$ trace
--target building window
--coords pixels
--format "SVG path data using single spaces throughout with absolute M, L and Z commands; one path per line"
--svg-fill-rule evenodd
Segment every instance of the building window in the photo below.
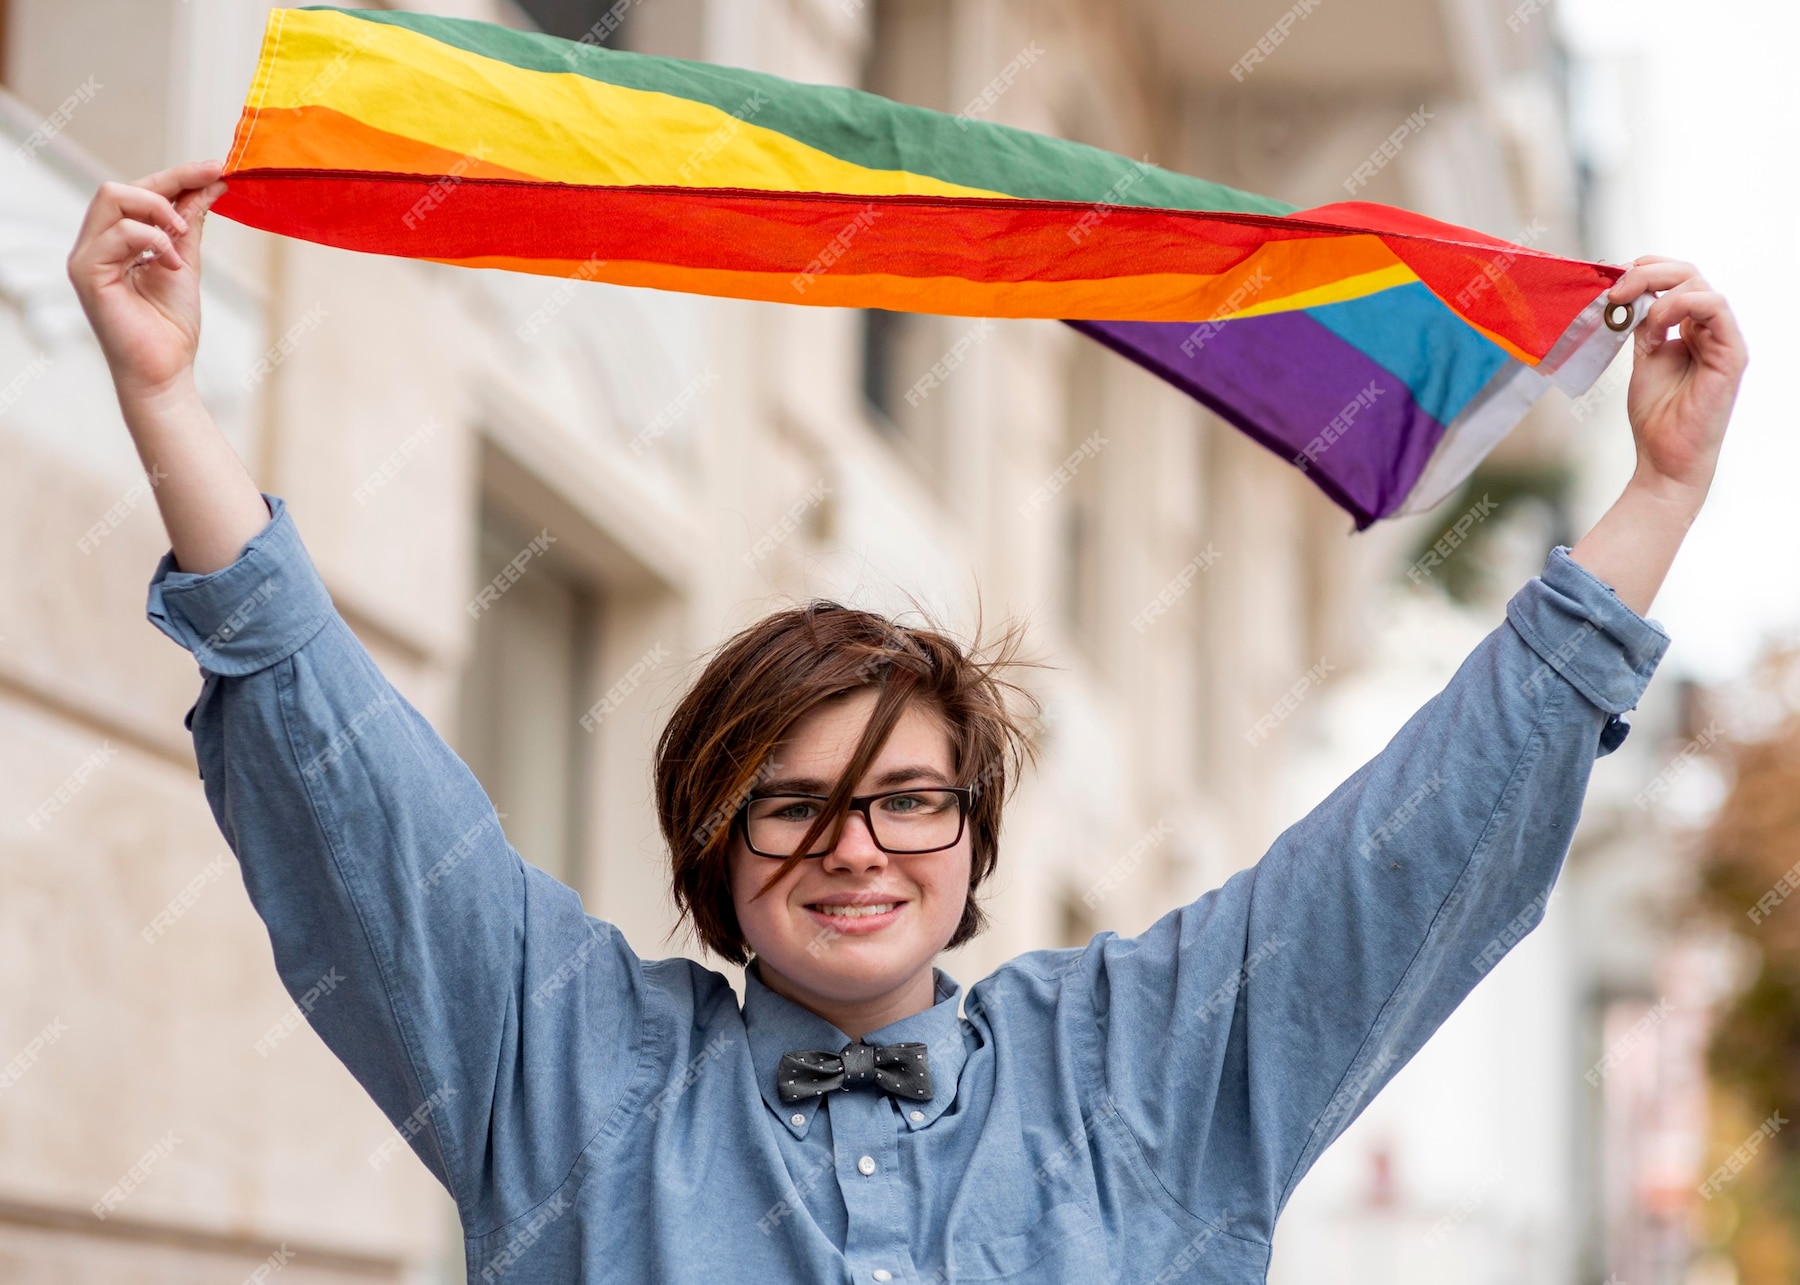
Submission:
M 941 318 L 868 309 L 863 316 L 863 392 L 880 430 L 908 444 L 929 472 L 937 461 L 942 402 L 905 395 L 941 354 L 944 327 Z M 874 0 L 870 19 L 871 37 L 861 79 L 865 89 L 893 100 L 936 110 L 948 110 L 951 18 L 950 0 Z
M 621 49 L 634 49 L 633 29 L 641 19 L 637 12 L 642 0 L 550 0 L 514 0 L 519 9 L 541 31 L 561 38 Z
M 1111 355 L 1099 345 L 1085 341 L 1073 347 L 1067 373 L 1068 389 L 1063 439 L 1054 464 L 1070 460 L 1073 474 L 1054 498 L 1058 508 L 1063 623 L 1071 639 L 1091 659 L 1098 657 L 1106 570 L 1102 556 L 1102 524 L 1101 463 L 1084 444 L 1105 424 L 1105 365 Z
M 937 316 L 870 309 L 863 312 L 862 372 L 864 396 L 869 406 L 878 413 L 875 423 L 880 430 L 908 443 L 927 467 L 937 464 L 937 438 L 943 427 L 944 399 L 932 389 L 918 384 L 944 353 L 945 319 Z
M 917 318 L 909 314 L 873 309 L 863 310 L 862 385 L 864 397 L 869 406 L 878 411 L 877 426 L 884 431 L 893 431 L 899 423 L 902 391 L 896 357 L 905 330 L 917 323 Z
M 871 7 L 870 38 L 863 70 L 863 88 L 888 99 L 938 111 L 949 111 L 952 17 L 950 0 L 876 0 Z
M 554 550 L 534 561 L 476 621 L 474 645 L 462 682 L 459 751 L 502 814 L 507 837 L 526 859 L 565 882 L 580 886 L 590 738 L 579 729 L 598 618 L 597 598 L 590 588 L 556 568 Z M 477 583 L 487 584 L 531 542 L 532 533 L 519 530 L 497 515 L 485 511 L 480 522 Z

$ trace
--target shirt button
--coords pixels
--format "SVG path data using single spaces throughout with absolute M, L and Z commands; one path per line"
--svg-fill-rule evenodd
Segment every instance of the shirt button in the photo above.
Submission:
M 798 1127 L 803 1126 L 806 1122 L 806 1116 L 802 1113 L 795 1113 L 790 1118 L 790 1122 L 793 1126 Z
M 875 1269 L 872 1273 L 873 1279 L 877 1282 L 889 1282 L 892 1278 L 892 1273 L 886 1269 Z
M 919 1110 L 914 1110 L 909 1113 L 909 1118 L 914 1122 L 922 1121 L 925 1117 L 923 1111 Z
M 864 1155 L 857 1161 L 857 1169 L 864 1176 L 872 1175 L 876 1169 L 876 1163 L 872 1156 Z

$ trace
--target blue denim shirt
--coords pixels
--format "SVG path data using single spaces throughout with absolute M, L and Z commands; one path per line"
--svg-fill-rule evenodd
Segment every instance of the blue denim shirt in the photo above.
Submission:
M 642 960 L 613 927 L 584 913 L 577 894 L 519 858 L 472 774 L 382 675 L 336 612 L 278 498 L 270 521 L 231 566 L 207 575 L 181 574 L 166 558 L 150 586 L 150 619 L 200 659 L 205 683 L 189 717 L 207 797 L 272 939 L 278 971 L 313 1025 L 456 1200 L 472 1282 L 1093 1282 L 1263 1281 L 1275 1219 L 1306 1170 L 1513 943 L 1537 923 L 1570 841 L 1593 759 L 1614 747 L 1668 639 L 1558 549 L 1449 683 L 1380 753 L 1277 841 L 1257 865 L 1129 939 L 1104 931 L 1084 947 L 1028 952 L 963 992 L 940 971 L 935 1006 L 867 1036 L 928 1044 L 933 1098 L 916 1104 L 858 1090 L 784 1107 L 774 1080 L 784 1050 L 842 1047 L 846 1035 L 749 978 L 741 1009 L 723 976 L 687 959 Z

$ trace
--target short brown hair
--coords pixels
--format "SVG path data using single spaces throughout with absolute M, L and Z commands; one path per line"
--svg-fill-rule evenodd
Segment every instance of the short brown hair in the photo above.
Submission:
M 1027 728 L 1037 725 L 1039 703 L 1004 673 L 1031 662 L 1019 659 L 1022 634 L 1010 626 L 992 648 L 964 647 L 936 627 L 906 627 L 886 617 L 821 599 L 765 617 L 721 644 L 677 706 L 657 743 L 654 778 L 659 825 L 670 850 L 673 898 L 708 950 L 741 965 L 751 956 L 732 901 L 728 861 L 734 819 L 770 767 L 770 755 L 798 720 L 816 707 L 868 687 L 880 692 L 860 742 L 801 850 L 841 817 L 854 788 L 911 701 L 927 701 L 944 720 L 950 741 L 955 782 L 975 789 L 969 820 L 972 860 L 968 899 L 949 947 L 961 945 L 986 927 L 975 893 L 996 867 L 1003 800 L 1036 750 Z M 784 860 L 762 889 L 767 890 L 805 857 Z

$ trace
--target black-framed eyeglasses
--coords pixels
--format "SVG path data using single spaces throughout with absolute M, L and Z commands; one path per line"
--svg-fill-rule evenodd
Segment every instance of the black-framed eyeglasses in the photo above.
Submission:
M 845 816 L 813 840 L 823 846 L 805 854 L 808 858 L 826 855 L 837 842 L 833 832 L 848 820 L 848 812 L 861 812 L 877 848 L 894 855 L 914 855 L 952 848 L 962 837 L 973 798 L 972 787 L 923 787 L 887 791 L 848 799 Z M 812 794 L 783 794 L 749 798 L 739 810 L 738 819 L 750 850 L 758 856 L 784 860 L 794 855 L 817 819 L 828 796 Z

